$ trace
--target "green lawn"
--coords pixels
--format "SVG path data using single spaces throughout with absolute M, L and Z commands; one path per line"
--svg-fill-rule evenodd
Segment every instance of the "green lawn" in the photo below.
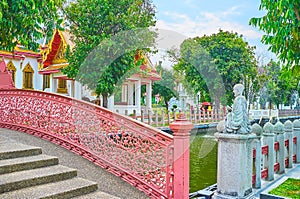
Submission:
M 300 199 L 300 179 L 296 179 L 290 178 L 283 183 L 279 186 L 268 193 L 275 195 L 287 197 L 295 199 Z

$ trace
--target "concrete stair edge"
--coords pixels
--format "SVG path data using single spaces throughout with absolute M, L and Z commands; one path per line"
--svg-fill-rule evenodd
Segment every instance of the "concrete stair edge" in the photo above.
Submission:
M 61 181 L 29 187 L 13 191 L 0 194 L 0 198 L 4 199 L 7 198 L 44 198 L 44 199 L 48 198 L 52 198 L 61 199 L 74 197 L 89 193 L 97 190 L 97 187 L 98 189 L 97 183 L 91 181 L 76 177 L 77 178 L 73 178 Z
M 59 161 L 57 157 L 45 155 L 44 154 L 40 154 L 38 155 L 23 157 L 19 157 L 17 158 L 0 160 L 0 174 L 10 173 L 20 171 L 32 169 L 45 167 L 49 166 L 58 165 Z
M 29 170 L 21 171 L 5 174 L 0 175 L 0 193 L 2 193 L 27 187 L 32 186 L 49 183 L 52 182 L 59 181 L 72 178 L 77 176 L 77 170 L 69 168 L 64 166 L 58 165 L 54 166 L 47 167 Z
M 25 157 L 42 154 L 42 150 L 40 147 L 36 147 L 22 144 L 16 143 L 10 143 L 6 142 L 8 143 L 1 143 L 0 148 L 0 160 L 15 158 L 21 157 Z

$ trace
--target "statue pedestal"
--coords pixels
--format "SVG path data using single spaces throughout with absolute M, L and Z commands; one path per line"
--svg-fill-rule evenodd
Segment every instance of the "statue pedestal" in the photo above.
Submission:
M 257 137 L 253 134 L 236 134 L 216 133 L 215 136 L 218 140 L 218 162 L 217 185 L 217 192 L 214 196 L 215 199 L 240 198 L 247 198 L 251 197 L 252 189 L 252 178 L 253 156 L 253 152 L 252 141 Z

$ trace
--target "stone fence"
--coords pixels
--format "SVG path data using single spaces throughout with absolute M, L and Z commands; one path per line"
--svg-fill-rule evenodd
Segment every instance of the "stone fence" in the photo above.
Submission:
M 214 110 L 202 110 L 198 108 L 193 109 L 186 111 L 179 111 L 169 112 L 171 111 L 166 112 L 164 108 L 160 108 L 162 109 L 155 109 L 152 111 L 149 110 L 146 112 L 142 110 L 140 116 L 136 116 L 135 114 L 129 116 L 140 121 L 148 124 L 155 127 L 166 126 L 167 126 L 172 122 L 173 122 L 175 117 L 176 119 L 180 113 L 182 113 L 186 116 L 189 121 L 195 124 L 200 123 L 209 123 L 218 122 L 224 119 L 226 115 L 226 113 L 222 110 L 212 109 Z
M 300 121 L 296 119 L 293 123 L 288 120 L 283 125 L 280 121 L 273 125 L 269 122 L 265 124 L 263 128 L 256 124 L 252 125 L 253 131 L 257 136 L 257 139 L 254 140 L 253 159 L 254 172 L 252 180 L 253 184 L 253 188 L 261 188 L 261 180 L 263 179 L 269 181 L 274 180 L 274 174 L 281 174 L 285 173 L 285 168 L 292 168 L 293 162 L 300 163 Z
M 286 168 L 292 168 L 294 163 L 300 163 L 300 120 L 296 120 L 292 122 L 288 120 L 283 124 L 279 121 L 274 125 L 268 122 L 262 127 L 257 124 L 252 125 L 252 133 L 248 134 L 216 133 L 215 136 L 218 140 L 218 164 L 217 187 L 217 191 L 214 196 L 215 199 L 222 198 L 253 198 L 253 188 L 258 189 L 262 187 L 262 180 L 269 181 L 275 180 L 273 175 L 285 173 Z

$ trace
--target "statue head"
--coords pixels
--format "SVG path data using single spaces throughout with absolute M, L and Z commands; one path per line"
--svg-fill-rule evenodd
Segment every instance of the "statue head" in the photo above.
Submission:
M 243 89 L 244 91 L 244 86 L 241 84 L 237 84 L 233 87 L 233 91 L 235 96 L 236 97 L 240 95 L 242 95 Z

